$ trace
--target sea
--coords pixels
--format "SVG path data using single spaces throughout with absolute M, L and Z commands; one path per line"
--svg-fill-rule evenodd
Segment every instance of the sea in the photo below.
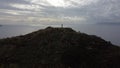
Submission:
M 85 33 L 91 35 L 97 35 L 97 36 L 102 38 L 103 39 L 107 41 L 109 41 L 113 44 L 119 46 L 120 46 L 120 25 L 116 25 L 112 24 L 108 25 L 109 24 L 74 24 L 70 25 L 63 25 L 63 27 L 68 27 L 73 29 L 79 32 Z M 3 25 L 1 26 L 0 27 L 0 39 L 5 38 L 17 36 L 22 35 L 24 35 L 38 30 L 43 29 L 49 26 L 54 27 L 61 27 L 61 25 Z

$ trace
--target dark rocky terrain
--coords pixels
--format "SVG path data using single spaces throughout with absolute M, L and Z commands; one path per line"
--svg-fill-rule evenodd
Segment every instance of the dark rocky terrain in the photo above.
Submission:
M 120 47 L 116 46 L 109 42 L 104 40 L 101 38 L 94 35 L 88 35 L 84 33 L 78 32 L 75 31 L 70 28 L 57 28 L 47 27 L 49 28 L 39 30 L 26 35 L 9 38 L 3 39 L 0 40 L 0 68 L 120 68 Z

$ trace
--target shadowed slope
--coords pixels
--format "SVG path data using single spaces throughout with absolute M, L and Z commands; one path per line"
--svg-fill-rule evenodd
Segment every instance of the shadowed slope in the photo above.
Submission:
M 19 36 L 11 38 L 3 39 L 0 40 L 0 62 L 3 63 L 13 63 L 18 64 L 23 63 L 32 65 L 37 64 L 57 64 L 66 65 L 66 67 L 79 68 L 115 68 L 120 67 L 119 62 L 120 64 L 120 48 L 111 44 L 111 43 L 104 40 L 98 37 L 93 35 L 89 35 L 75 31 L 70 28 L 56 28 L 48 27 L 48 28 L 37 31 L 23 36 Z M 63 68 L 62 66 L 61 68 Z

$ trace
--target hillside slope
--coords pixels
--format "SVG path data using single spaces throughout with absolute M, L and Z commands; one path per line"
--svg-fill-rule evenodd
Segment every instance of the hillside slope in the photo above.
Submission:
M 1 39 L 0 42 L 0 63 L 14 64 L 23 64 L 23 66 L 22 68 L 26 65 L 26 67 L 24 68 L 35 68 L 32 66 L 37 66 L 37 68 L 39 67 L 39 64 L 45 65 L 49 68 L 50 65 L 54 65 L 58 67 L 56 68 L 70 68 L 68 67 L 75 68 L 120 68 L 120 48 L 94 35 L 88 35 L 84 33 L 77 32 L 73 30 L 70 28 L 57 28 L 47 27 L 49 28 L 39 30 L 23 36 L 19 36 L 11 38 Z M 50 67 L 53 68 L 55 67 Z M 61 66 L 63 67 L 60 67 Z

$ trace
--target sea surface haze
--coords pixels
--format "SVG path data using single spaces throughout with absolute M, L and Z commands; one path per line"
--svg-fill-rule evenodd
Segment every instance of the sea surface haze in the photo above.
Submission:
M 74 29 L 74 30 L 89 34 L 90 35 L 96 35 L 108 41 L 109 41 L 114 44 L 120 46 L 120 32 L 119 28 L 120 30 L 120 25 L 105 25 L 101 24 L 103 25 L 97 24 L 82 24 L 78 25 L 66 25 L 66 26 Z M 4 25 L 0 27 L 0 38 L 5 38 L 15 36 L 24 35 L 30 33 L 34 31 L 38 31 L 37 30 L 46 28 L 47 26 L 51 26 L 56 27 L 60 25 L 49 25 L 45 26 L 47 25 L 43 26 L 38 26 L 24 25 Z

